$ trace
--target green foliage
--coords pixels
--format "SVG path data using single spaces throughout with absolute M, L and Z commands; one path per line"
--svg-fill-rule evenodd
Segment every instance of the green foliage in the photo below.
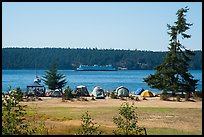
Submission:
M 62 86 L 63 88 L 66 84 L 67 83 L 64 75 L 60 73 L 59 74 L 57 68 L 56 64 L 53 64 L 49 70 L 44 72 L 46 72 L 46 73 L 43 77 L 42 81 L 43 80 L 44 81 L 47 86 L 48 84 L 48 88 L 52 90 L 58 89 L 62 90 Z
M 202 98 L 202 91 L 196 91 L 195 94 L 196 96 Z
M 72 90 L 73 89 L 69 88 L 69 85 L 64 91 L 64 95 L 65 99 L 69 99 L 68 100 L 72 98 L 73 98 Z
M 82 115 L 81 120 L 82 121 L 80 129 L 78 130 L 78 134 L 81 135 L 100 135 L 101 133 L 101 132 L 98 128 L 100 127 L 95 125 L 97 123 L 93 123 L 93 119 L 91 117 L 88 113 L 88 112 L 89 111 L 85 112 L 86 113 Z
M 21 101 L 22 101 L 23 95 L 23 93 L 20 87 L 18 87 L 17 89 L 16 87 L 16 92 L 15 96 L 16 100 Z
M 93 64 L 104 65 L 111 64 L 115 67 L 126 67 L 131 70 L 143 70 L 148 69 L 148 70 L 152 69 L 159 64 L 161 64 L 167 52 L 144 51 L 137 50 L 105 49 L 83 49 L 77 48 L 79 49 L 63 48 L 34 48 L 36 49 L 30 48 L 2 48 L 2 69 L 35 69 L 35 61 L 32 60 L 35 58 L 37 63 L 36 68 L 45 70 L 49 69 L 53 62 L 55 62 L 59 69 L 76 69 L 80 64 L 95 65 Z M 197 69 L 202 70 L 202 51 L 193 51 L 196 55 L 192 57 L 192 60 L 189 65 L 190 69 Z
M 179 9 L 176 14 L 177 16 L 177 20 L 173 26 L 167 24 L 168 29 L 169 31 L 168 33 L 170 37 L 170 46 L 168 47 L 169 51 L 168 51 L 164 60 L 163 63 L 155 67 L 156 73 L 152 75 L 152 74 L 146 78 L 144 78 L 144 82 L 147 82 L 148 86 L 152 88 L 156 88 L 160 90 L 168 91 L 172 91 L 172 93 L 181 92 L 186 92 L 187 98 L 188 99 L 190 95 L 190 91 L 191 92 L 195 91 L 197 84 L 198 80 L 194 80 L 192 75 L 188 72 L 189 67 L 189 63 L 191 60 L 191 56 L 196 54 L 191 51 L 187 49 L 180 43 L 180 39 L 178 38 L 187 39 L 191 37 L 191 35 L 184 33 L 193 25 L 191 24 L 186 22 L 185 15 L 186 17 L 185 13 L 189 10 L 188 7 L 187 7 Z
M 2 134 L 5 135 L 23 134 L 28 134 L 26 130 L 27 126 L 28 125 L 24 125 L 23 121 L 26 120 L 22 117 L 25 115 L 25 110 L 23 106 L 19 105 L 19 101 L 14 98 L 17 96 L 17 92 L 14 90 L 8 94 L 2 95 Z
M 114 91 L 110 93 L 110 97 L 113 99 L 117 99 L 118 98 Z
M 119 109 L 119 116 L 113 118 L 113 122 L 117 125 L 117 130 L 115 130 L 112 132 L 116 135 L 142 135 L 143 133 L 142 131 L 143 129 L 139 127 L 138 128 L 137 121 L 138 123 L 137 119 L 138 119 L 136 111 L 135 112 L 136 108 L 132 105 L 131 106 L 126 102 L 122 104 Z
M 7 94 L 2 94 L 2 134 L 5 135 L 30 135 L 40 132 L 38 131 L 43 129 L 42 124 L 36 124 L 36 127 L 35 127 L 26 121 L 25 117 L 26 113 L 25 110 L 25 106 L 19 105 L 19 101 L 21 100 L 21 94 L 19 97 L 18 93 L 21 91 L 20 88 L 17 88 L 17 90 L 12 90 Z

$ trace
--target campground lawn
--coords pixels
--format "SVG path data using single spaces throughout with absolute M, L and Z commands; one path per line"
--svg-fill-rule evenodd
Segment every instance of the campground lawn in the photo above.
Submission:
M 61 106 L 44 107 L 39 104 L 30 103 L 26 108 L 27 113 L 26 118 L 29 118 L 35 115 L 37 120 L 44 121 L 45 125 L 48 129 L 48 134 L 76 134 L 79 127 L 81 123 L 81 117 L 87 110 L 94 122 L 100 125 L 100 129 L 104 132 L 101 133 L 107 135 L 109 134 L 113 134 L 112 132 L 115 128 L 116 130 L 116 126 L 113 122 L 113 117 L 118 115 L 119 110 L 119 106 L 110 106 L 112 105 L 107 106 L 93 107 Z M 188 134 L 195 135 L 202 135 L 202 108 L 173 108 L 151 107 L 137 107 L 136 111 L 138 115 L 138 126 L 143 127 L 147 129 L 147 134 L 150 135 L 190 135 Z M 70 102 L 65 102 L 68 103 Z

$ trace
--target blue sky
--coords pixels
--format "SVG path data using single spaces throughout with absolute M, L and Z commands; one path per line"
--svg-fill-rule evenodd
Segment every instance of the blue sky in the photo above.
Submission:
M 193 50 L 202 50 L 202 2 L 58 2 L 12 2 L 3 2 L 2 7 L 2 47 L 37 47 L 86 48 L 111 49 L 109 48 L 118 49 L 133 49 L 159 51 L 166 51 L 169 44 L 169 37 L 167 33 L 167 24 L 173 25 L 176 20 L 176 14 L 177 10 L 186 6 L 190 8 L 186 15 L 187 22 L 195 24 L 190 29 L 188 33 L 192 35 L 192 38 L 182 41 L 181 41 L 186 48 Z

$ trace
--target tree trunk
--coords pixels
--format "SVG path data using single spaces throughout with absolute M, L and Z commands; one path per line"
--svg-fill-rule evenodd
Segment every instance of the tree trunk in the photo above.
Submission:
M 190 91 L 186 92 L 185 99 L 185 101 L 188 101 L 190 97 L 190 92 L 188 92 Z

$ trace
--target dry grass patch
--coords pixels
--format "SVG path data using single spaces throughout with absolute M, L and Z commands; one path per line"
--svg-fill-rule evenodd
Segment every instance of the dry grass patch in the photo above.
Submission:
M 75 134 L 77 127 L 79 127 L 81 123 L 80 118 L 84 112 L 88 111 L 91 116 L 97 124 L 101 125 L 100 128 L 104 134 L 111 134 L 112 130 L 116 127 L 113 122 L 113 117 L 118 114 L 120 105 L 125 101 L 111 99 L 103 100 L 90 101 L 86 102 L 83 101 L 63 102 L 59 99 L 55 99 L 53 100 L 46 100 L 39 102 L 31 103 L 27 103 L 27 116 L 28 118 L 33 115 L 32 109 L 37 103 L 37 118 L 45 120 L 46 126 L 50 128 L 50 133 L 48 134 Z M 166 131 L 166 134 L 202 134 L 202 107 L 200 107 L 201 102 L 170 102 L 158 100 L 148 100 L 136 102 L 133 104 L 137 107 L 136 111 L 138 114 L 138 126 L 148 128 L 148 134 L 164 134 Z M 51 128 L 51 127 L 55 126 L 55 128 Z M 184 109 L 182 107 L 185 105 Z M 186 108 L 190 106 L 190 108 Z

